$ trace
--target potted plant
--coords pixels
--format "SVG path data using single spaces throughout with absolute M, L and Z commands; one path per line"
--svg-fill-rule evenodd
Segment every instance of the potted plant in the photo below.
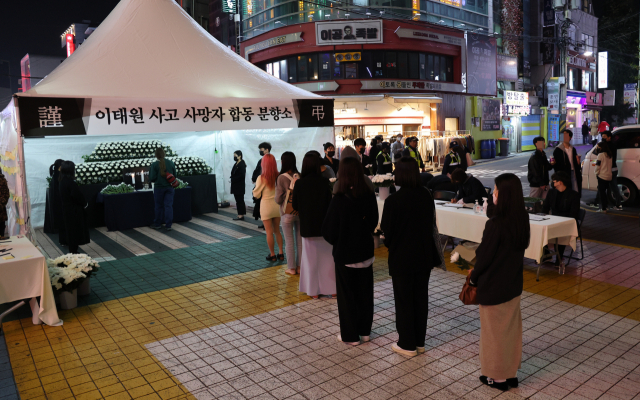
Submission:
M 90 278 L 92 274 L 96 272 L 100 266 L 95 260 L 85 254 L 67 254 L 54 259 L 48 259 L 47 262 L 51 284 L 55 295 L 58 295 L 62 309 L 71 309 L 77 307 L 77 294 L 86 295 L 90 293 Z

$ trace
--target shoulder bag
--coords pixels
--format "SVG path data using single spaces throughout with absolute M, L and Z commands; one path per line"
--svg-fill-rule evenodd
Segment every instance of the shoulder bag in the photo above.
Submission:
M 298 211 L 295 210 L 292 205 L 293 193 L 293 188 L 291 184 L 290 183 L 290 187 L 287 189 L 287 193 L 285 199 L 285 205 L 284 210 L 285 214 L 298 215 L 299 215 Z M 282 175 L 285 175 L 292 183 L 293 179 L 289 174 L 286 173 Z M 296 173 L 294 176 L 297 175 Z
M 470 274 L 468 274 L 465 283 L 459 296 L 459 300 L 460 299 L 464 305 L 474 305 L 478 304 L 477 299 L 477 287 L 471 285 L 470 280 Z

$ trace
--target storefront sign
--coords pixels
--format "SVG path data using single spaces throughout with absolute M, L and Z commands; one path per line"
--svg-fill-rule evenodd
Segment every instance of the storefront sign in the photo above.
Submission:
M 558 115 L 549 115 L 548 118 L 548 141 L 559 141 L 559 128 L 560 116 Z
M 598 52 L 598 89 L 604 88 L 608 88 L 608 52 Z
M 557 78 L 551 78 L 547 84 L 548 100 L 548 110 L 552 112 L 555 111 L 555 112 L 559 111 L 560 107 L 560 103 L 559 88 L 560 86 Z
M 545 27 L 553 25 L 555 25 L 555 14 L 553 0 L 544 0 L 544 12 L 543 19 L 544 17 L 543 26 Z
M 423 123 L 423 116 L 418 116 L 416 117 L 391 117 L 369 118 L 335 118 L 335 126 L 369 125 L 415 125 Z
M 440 2 L 451 6 L 457 7 L 461 7 L 461 5 L 465 4 L 465 1 L 467 0 L 439 0 Z
M 245 54 L 245 59 L 249 60 L 249 54 L 269 48 L 282 45 L 289 43 L 305 41 L 301 37 L 304 32 L 297 32 L 284 35 L 277 36 L 257 43 L 249 46 L 246 46 L 244 50 Z
M 615 90 L 604 90 L 603 101 L 603 106 L 614 106 L 615 104 Z
M 433 91 L 464 92 L 464 86 L 460 84 L 445 82 L 407 81 L 387 80 L 361 80 L 361 90 L 379 90 L 383 89 L 394 90 Z
M 531 105 L 512 105 L 502 104 L 502 111 L 503 115 L 514 116 L 527 116 L 531 114 Z
M 417 29 L 399 28 L 395 32 L 396 35 L 401 38 L 408 38 L 425 40 L 432 41 L 449 44 L 457 46 L 464 46 L 464 38 L 446 35 L 429 31 Z
M 543 64 L 555 64 L 555 43 L 554 45 L 555 37 L 555 25 L 552 26 L 547 26 L 543 27 L 543 41 L 540 46 L 540 50 Z
M 518 63 L 517 57 L 509 56 L 501 54 L 497 54 L 497 80 L 502 81 L 509 81 L 514 82 L 518 80 Z
M 236 0 L 222 0 L 222 4 L 223 12 L 228 13 L 232 13 L 232 14 L 236 13 Z
M 370 20 L 366 21 L 349 21 L 315 22 L 316 34 L 316 45 L 322 45 L 359 44 L 374 43 L 383 43 L 383 37 L 382 20 Z
M 567 57 L 567 61 L 570 66 L 574 66 L 579 68 L 586 69 L 588 68 L 588 64 L 586 59 L 581 58 L 577 55 L 570 55 Z
M 497 99 L 482 99 L 482 113 L 481 130 L 486 131 L 501 130 L 500 123 L 501 101 Z
M 587 101 L 587 105 L 602 105 L 602 94 L 600 93 L 590 92 L 586 92 Z
M 528 92 L 522 92 L 504 90 L 504 102 L 506 105 L 521 106 L 529 106 L 529 96 Z
M 467 39 L 467 93 L 471 94 L 488 95 L 496 95 L 497 85 L 496 86 L 497 64 L 496 56 L 497 54 L 496 39 L 488 36 L 470 33 Z

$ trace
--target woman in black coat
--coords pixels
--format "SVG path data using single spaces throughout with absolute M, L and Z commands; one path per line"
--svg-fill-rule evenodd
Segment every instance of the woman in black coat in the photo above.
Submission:
M 339 178 L 336 184 L 336 193 L 331 202 L 321 230 L 324 238 L 333 248 L 333 257 L 335 262 L 340 332 L 338 340 L 351 345 L 356 345 L 369 340 L 373 319 L 374 304 L 373 293 L 373 272 L 372 265 L 375 260 L 373 233 L 378 224 L 378 209 L 375 194 L 368 186 L 360 160 L 355 158 L 344 158 L 340 161 Z
M 381 223 L 381 227 L 385 237 L 384 243 L 389 250 L 388 264 L 393 286 L 396 314 L 396 325 L 399 336 L 398 342 L 392 344 L 392 350 L 402 355 L 413 356 L 425 352 L 425 339 L 427 328 L 428 304 L 428 284 L 432 268 L 444 264 L 444 257 L 434 235 L 434 228 L 435 207 L 433 198 L 427 188 L 422 185 L 417 162 L 413 158 L 405 157 L 396 163 L 395 176 L 396 184 L 400 186 L 400 190 L 386 199 Z
M 246 205 L 244 200 L 245 190 L 246 168 L 246 164 L 242 158 L 242 152 L 238 150 L 234 152 L 234 159 L 235 163 L 232 169 L 230 177 L 231 186 L 230 191 L 234 196 L 235 201 L 238 214 L 237 218 L 232 219 L 242 221 L 243 221 L 246 214 Z
M 49 196 L 50 200 L 50 209 L 52 220 L 53 233 L 58 233 L 59 239 L 59 243 L 62 245 L 67 245 L 66 238 L 65 228 L 62 211 L 62 206 L 60 198 L 60 192 L 59 188 L 60 178 L 60 169 L 64 160 L 58 159 L 50 168 L 51 183 Z
M 75 164 L 70 161 L 65 161 L 61 164 L 59 188 L 63 219 L 65 227 L 65 238 L 69 248 L 69 252 L 75 254 L 79 254 L 79 246 L 90 243 L 89 228 L 87 223 L 86 208 L 88 204 L 75 181 Z

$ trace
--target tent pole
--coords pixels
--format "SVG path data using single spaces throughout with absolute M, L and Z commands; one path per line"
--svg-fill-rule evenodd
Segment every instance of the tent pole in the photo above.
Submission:
M 20 119 L 20 110 L 17 97 L 14 97 L 16 113 L 16 129 L 19 139 L 18 150 L 20 177 L 23 189 L 22 206 L 18 208 L 21 210 L 21 216 L 24 221 L 24 232 L 20 232 L 23 234 L 35 245 L 36 238 L 35 234 L 31 228 L 31 223 L 30 218 L 31 214 L 30 199 L 26 178 L 26 170 L 24 146 L 24 137 L 21 132 Z

